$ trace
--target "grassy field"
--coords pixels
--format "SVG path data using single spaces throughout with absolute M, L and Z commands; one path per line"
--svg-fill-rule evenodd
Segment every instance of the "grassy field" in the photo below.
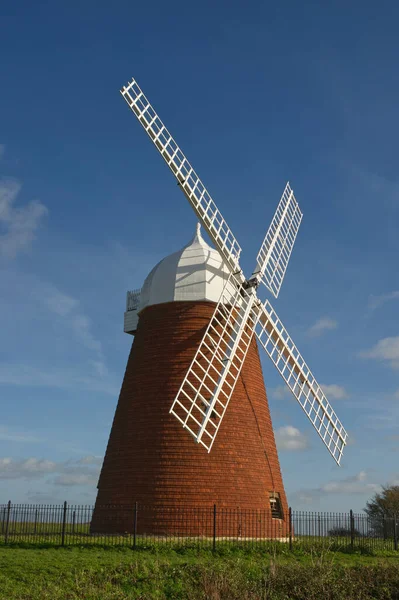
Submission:
M 133 551 L 128 549 L 82 548 L 76 546 L 65 548 L 0 548 L 0 600 L 120 600 L 124 599 L 245 600 L 253 599 L 284 600 L 368 600 L 399 600 L 399 558 L 397 553 L 381 553 L 377 556 L 353 553 L 298 551 L 275 554 L 235 551 L 213 555 L 209 552 L 196 552 L 187 550 L 176 552 L 171 550 Z

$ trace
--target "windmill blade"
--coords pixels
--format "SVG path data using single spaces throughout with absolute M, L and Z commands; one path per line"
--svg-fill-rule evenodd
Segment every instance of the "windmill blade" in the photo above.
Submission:
M 169 132 L 166 128 L 134 79 L 122 88 L 120 92 L 175 176 L 182 190 L 211 239 L 232 271 L 240 270 L 239 259 L 241 248 L 204 185 Z M 242 275 L 241 280 L 245 280 Z
M 267 301 L 259 307 L 260 315 L 256 329 L 256 333 L 259 341 L 296 398 L 336 462 L 339 464 L 342 456 L 343 450 L 347 440 L 347 433 L 338 418 L 323 392 L 270 303 Z
M 257 257 L 257 266 L 253 274 L 253 276 L 262 281 L 277 299 L 280 290 L 300 224 L 303 216 L 289 183 L 287 183 L 280 201 Z
M 225 413 L 252 339 L 259 313 L 255 305 L 257 301 L 254 286 L 246 289 L 232 273 L 227 282 L 202 340 L 170 410 L 170 411 L 194 437 L 201 444 L 210 451 Z

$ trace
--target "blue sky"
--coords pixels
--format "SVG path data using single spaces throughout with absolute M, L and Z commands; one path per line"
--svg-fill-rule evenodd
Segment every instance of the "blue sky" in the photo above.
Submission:
M 196 219 L 172 177 L 118 92 L 134 75 L 202 179 L 243 248 L 242 265 L 248 275 L 287 179 L 294 189 L 304 217 L 279 299 L 271 301 L 352 436 L 338 469 L 265 355 L 263 366 L 289 502 L 295 508 L 318 510 L 360 510 L 381 484 L 399 482 L 399 326 L 398 236 L 399 190 L 397 149 L 399 90 L 397 24 L 399 10 L 396 2 L 281 2 L 156 3 L 106 2 L 11 2 L 1 5 L 0 185 L 0 502 L 92 502 L 131 342 L 122 330 L 126 290 L 139 287 L 154 264 L 192 238 Z

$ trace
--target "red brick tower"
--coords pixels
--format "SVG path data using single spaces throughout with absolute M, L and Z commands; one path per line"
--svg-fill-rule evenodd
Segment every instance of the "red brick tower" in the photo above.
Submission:
M 218 253 L 205 243 L 198 229 L 195 237 L 187 247 L 163 260 L 151 272 L 143 285 L 138 308 L 131 299 L 125 317 L 125 330 L 135 334 L 123 382 L 98 485 L 98 493 L 92 524 L 93 532 L 132 531 L 132 509 L 137 501 L 140 507 L 139 532 L 172 533 L 177 529 L 175 508 L 191 508 L 185 515 L 191 514 L 190 534 L 207 533 L 210 523 L 197 515 L 208 514 L 213 505 L 234 509 L 235 518 L 221 526 L 220 535 L 236 535 L 240 525 L 236 523 L 239 510 L 263 510 L 265 516 L 263 531 L 256 534 L 283 536 L 287 533 L 286 515 L 288 511 L 256 340 L 253 339 L 217 437 L 210 453 L 194 441 L 192 437 L 169 412 L 171 406 L 212 315 L 228 273 Z M 120 511 L 108 511 L 109 505 L 122 507 Z

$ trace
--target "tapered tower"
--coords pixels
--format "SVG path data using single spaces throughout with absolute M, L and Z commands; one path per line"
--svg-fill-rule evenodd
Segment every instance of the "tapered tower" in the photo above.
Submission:
M 193 443 L 193 439 L 170 412 L 170 408 L 210 321 L 229 275 L 219 253 L 204 242 L 198 225 L 196 235 L 187 246 L 159 262 L 147 277 L 140 293 L 129 294 L 125 319 L 125 331 L 134 337 L 98 485 L 98 493 L 92 525 L 93 530 L 130 531 L 133 524 L 131 510 L 137 501 L 141 506 L 152 506 L 144 525 L 148 531 L 165 531 L 173 527 L 173 523 L 168 524 L 166 507 L 209 508 L 213 506 L 247 509 L 262 509 L 274 520 L 273 527 L 279 536 L 285 534 L 284 516 L 287 506 L 256 340 L 252 340 L 225 417 L 210 454 L 202 445 Z M 117 510 L 110 519 L 109 505 L 124 507 L 116 518 Z M 162 513 L 162 524 L 157 516 L 157 507 Z M 231 534 L 236 534 L 236 527 L 230 524 Z

